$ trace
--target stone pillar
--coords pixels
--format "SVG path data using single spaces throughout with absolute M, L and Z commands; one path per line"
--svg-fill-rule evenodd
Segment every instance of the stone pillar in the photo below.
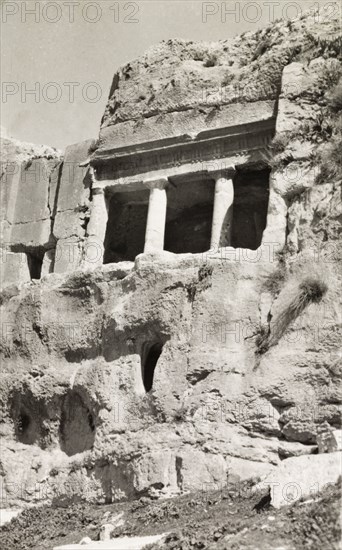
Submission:
M 235 169 L 230 169 L 215 173 L 215 192 L 212 224 L 211 239 L 211 249 L 216 249 L 222 246 L 231 246 L 233 214 L 233 206 L 234 196 L 233 177 L 235 173 Z
M 89 222 L 87 228 L 88 238 L 85 247 L 85 263 L 87 267 L 96 267 L 103 264 L 104 246 L 104 242 L 107 224 L 108 216 L 104 192 L 104 188 L 94 188 L 92 191 L 92 204 Z
M 168 182 L 169 181 L 165 178 L 154 181 L 144 183 L 150 190 L 148 212 L 145 237 L 145 243 L 144 252 L 147 253 L 157 251 L 162 251 L 164 248 L 164 241 L 166 217 L 167 200 L 166 189 Z

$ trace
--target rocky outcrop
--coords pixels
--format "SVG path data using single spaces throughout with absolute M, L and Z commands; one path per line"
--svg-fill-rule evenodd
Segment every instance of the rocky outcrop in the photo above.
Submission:
M 50 183 L 53 179 L 60 162 L 60 153 L 54 149 L 48 147 L 22 143 L 9 138 L 1 138 L 1 201 L 2 205 L 1 216 L 1 254 L 2 258 L 1 285 L 6 285 L 29 281 L 33 278 L 39 278 L 41 270 L 44 274 L 49 272 L 49 261 L 42 267 L 45 252 L 50 251 L 55 245 L 52 230 L 54 203 L 56 198 L 56 191 Z
M 1 188 L 2 198 L 1 225 L 2 242 L 1 249 L 2 255 L 1 286 L 5 287 L 14 284 L 25 283 L 53 272 L 66 272 L 73 271 L 81 265 L 83 247 L 89 215 L 89 205 L 91 186 L 87 168 L 81 167 L 80 163 L 86 159 L 93 140 L 89 140 L 83 143 L 68 147 L 63 158 L 59 151 L 48 147 L 21 143 L 7 138 L 1 140 L 2 152 Z
M 147 142 L 165 137 L 178 137 L 185 133 L 192 137 L 205 129 L 263 120 L 278 109 L 276 103 L 280 92 L 283 69 L 293 61 L 316 59 L 324 50 L 324 55 L 336 56 L 338 52 L 338 21 L 324 20 L 313 14 L 287 23 L 280 21 L 256 32 L 248 32 L 229 40 L 207 43 L 173 39 L 152 47 L 140 58 L 125 65 L 114 76 L 107 106 L 103 117 L 99 140 L 99 151 L 115 148 L 131 143 Z
M 297 461 L 306 465 L 322 445 L 320 428 L 325 422 L 333 432 L 340 427 L 341 371 L 339 344 L 341 274 L 338 268 L 340 205 L 340 177 L 336 146 L 340 138 L 337 89 L 341 73 L 336 50 L 335 22 L 319 24 L 311 16 L 210 46 L 173 40 L 149 51 L 146 56 L 120 70 L 115 76 L 98 143 L 87 142 L 68 147 L 63 160 L 57 153 L 41 152 L 38 159 L 26 146 L 14 154 L 20 161 L 20 172 L 10 175 L 11 140 L 4 175 L 7 212 L 2 221 L 11 262 L 24 262 L 23 272 L 13 267 L 4 277 L 5 287 L 1 294 L 3 387 L 1 391 L 2 422 L 1 489 L 5 505 L 85 499 L 106 502 L 145 495 L 170 495 L 196 489 L 221 487 L 231 480 L 270 478 Z M 226 247 L 200 254 L 144 253 L 132 260 L 95 267 L 87 257 L 87 245 L 94 232 L 88 218 L 96 210 L 96 219 L 103 223 L 93 191 L 94 173 L 86 163 L 128 145 L 139 150 L 155 139 L 197 139 L 198 133 L 235 124 L 239 116 L 247 124 L 274 120 L 276 134 L 262 166 L 271 169 L 267 224 L 258 250 Z M 26 258 L 38 249 L 42 266 L 38 282 Z M 36 186 L 33 175 L 44 165 L 44 175 Z M 225 89 L 226 99 L 215 97 L 217 85 Z M 23 187 L 23 174 L 32 176 L 31 183 Z M 240 96 L 234 95 L 234 83 L 241 83 Z M 336 453 L 316 459 L 331 462 Z

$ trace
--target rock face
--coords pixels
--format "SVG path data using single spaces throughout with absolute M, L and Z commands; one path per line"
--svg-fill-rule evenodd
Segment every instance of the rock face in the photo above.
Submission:
M 1 148 L 2 152 L 1 165 L 1 255 L 2 259 L 1 280 L 1 286 L 29 281 L 33 278 L 39 278 L 41 273 L 50 273 L 48 257 L 55 245 L 55 241 L 52 230 L 56 195 L 56 189 L 51 183 L 60 163 L 60 153 L 52 148 L 21 143 L 9 138 L 1 138 Z
M 1 313 L 2 318 L 1 461 L 1 494 L 4 505 L 84 499 L 106 502 L 148 494 L 163 495 L 220 487 L 230 480 L 261 479 L 298 460 L 308 463 L 321 443 L 320 428 L 326 422 L 332 431 L 340 428 L 341 363 L 339 354 L 340 292 L 341 275 L 338 266 L 340 203 L 339 124 L 341 67 L 337 55 L 337 22 L 319 23 L 312 16 L 211 45 L 171 41 L 151 49 L 143 58 L 124 67 L 115 75 L 98 142 L 89 141 L 68 147 L 63 158 L 55 150 L 38 149 L 5 138 L 1 181 L 4 195 Z M 210 249 L 213 203 L 225 181 L 234 188 L 221 223 L 227 230 L 218 249 Z M 142 250 L 146 223 L 148 247 Z M 333 462 L 338 453 L 329 454 L 325 460 Z

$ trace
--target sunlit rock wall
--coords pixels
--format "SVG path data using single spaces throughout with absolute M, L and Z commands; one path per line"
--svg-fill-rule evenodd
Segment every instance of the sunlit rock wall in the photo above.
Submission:
M 225 248 L 202 254 L 144 254 L 132 262 L 110 263 L 95 269 L 83 270 L 88 221 L 92 206 L 92 177 L 84 163 L 97 147 L 91 141 L 67 148 L 63 163 L 57 153 L 42 154 L 21 169 L 29 171 L 35 163 L 48 165 L 48 177 L 23 189 L 21 181 L 5 171 L 8 214 L 4 215 L 5 251 L 19 259 L 37 248 L 53 263 L 33 282 L 27 262 L 23 275 L 15 268 L 1 293 L 2 345 L 1 497 L 3 505 L 85 499 L 106 502 L 148 494 L 169 495 L 188 490 L 219 487 L 234 479 L 262 478 L 288 458 L 316 453 L 319 431 L 339 428 L 341 367 L 339 352 L 340 300 L 340 271 L 338 267 L 338 223 L 340 219 L 340 174 L 336 149 L 340 141 L 338 89 L 341 72 L 336 45 L 336 23 L 319 24 L 312 19 L 302 19 L 211 46 L 172 41 L 149 51 L 144 58 L 125 67 L 115 76 L 95 155 L 125 143 L 145 143 L 155 135 L 175 137 L 189 133 L 189 139 L 212 124 L 223 125 L 235 115 L 237 100 L 230 80 L 252 85 L 242 110 L 255 120 L 265 112 L 277 114 L 275 139 L 265 162 L 271 169 L 267 224 L 259 250 Z M 225 69 L 227 102 L 213 98 L 217 85 L 221 85 Z M 155 367 L 152 389 L 146 393 L 147 370 Z M 212 91 L 202 106 L 203 87 L 214 86 Z M 28 197 L 36 197 L 30 210 L 23 206 Z M 187 97 L 176 91 L 186 83 Z M 161 353 L 154 362 L 152 350 Z M 21 221 L 31 231 L 21 231 Z

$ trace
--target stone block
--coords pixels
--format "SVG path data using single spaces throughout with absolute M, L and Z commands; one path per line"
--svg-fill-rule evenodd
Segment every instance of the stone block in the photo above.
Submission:
M 233 483 L 240 482 L 248 480 L 258 480 L 265 477 L 271 473 L 275 468 L 275 466 L 269 463 L 265 462 L 258 462 L 237 457 L 227 457 L 226 461 L 228 470 L 228 481 Z
M 28 162 L 18 163 L 8 163 L 6 173 L 3 178 L 2 197 L 3 209 L 1 214 L 2 222 L 2 237 L 5 243 L 9 245 L 38 246 L 43 246 L 47 244 L 50 236 L 51 224 L 49 201 L 49 190 L 50 174 L 57 161 L 39 158 Z
M 17 196 L 21 178 L 21 162 L 16 161 L 4 163 L 0 191 L 0 219 L 2 223 L 6 221 L 13 225 Z M 2 235 L 6 242 L 9 238 L 10 233 L 8 233 Z
M 332 453 L 315 455 L 307 455 L 285 459 L 257 488 L 270 488 L 271 494 L 271 503 L 273 507 L 278 508 L 283 506 L 292 504 L 302 498 L 308 498 L 317 497 L 322 490 L 328 485 L 336 483 L 341 475 L 341 470 L 342 464 L 341 459 L 342 455 L 341 451 Z
M 15 209 L 14 223 L 20 223 L 44 220 L 50 218 L 50 212 L 48 206 L 49 178 L 51 169 L 51 162 L 45 159 L 36 159 L 31 162 L 22 164 L 20 180 Z
M 84 223 L 84 214 L 76 210 L 67 210 L 63 211 L 57 212 L 53 228 L 53 235 L 57 240 L 61 239 L 65 239 L 76 236 L 81 238 L 85 235 L 85 230 L 82 226 Z
M 53 272 L 55 257 L 56 250 L 54 249 L 50 249 L 45 252 L 43 259 L 41 274 L 41 278 L 48 274 Z
M 177 460 L 179 475 L 182 480 L 182 491 L 202 490 L 203 491 L 220 489 L 227 484 L 227 465 L 222 455 L 216 454 L 211 454 L 195 450 L 192 448 L 187 448 L 177 455 Z
M 89 155 L 88 151 L 94 140 L 88 140 L 83 142 L 72 145 L 66 148 L 61 174 L 60 184 L 58 198 L 58 211 L 73 210 L 82 205 L 89 199 L 90 180 L 86 176 L 88 171 L 88 167 L 79 167 L 80 163 L 86 161 Z
M 26 254 L 22 253 L 15 253 L 7 251 L 3 251 L 0 258 L 1 264 L 0 268 L 1 282 L 1 288 L 14 284 L 17 284 L 29 282 L 31 279 L 29 271 L 27 259 Z
M 140 492 L 150 488 L 154 488 L 160 490 L 164 489 L 172 492 L 178 491 L 175 461 L 175 457 L 171 452 L 161 451 L 157 451 L 145 455 L 136 462 L 134 469 L 135 476 L 134 487 L 136 491 Z
M 69 237 L 71 238 L 61 239 L 57 243 L 56 248 L 54 270 L 55 273 L 62 273 L 66 272 L 70 273 L 78 269 L 81 263 L 83 246 L 81 240 L 75 237 Z
M 93 141 L 92 139 L 84 142 L 67 147 L 64 160 L 60 170 L 60 175 L 57 204 L 54 214 L 55 218 L 53 229 L 53 234 L 56 239 L 66 239 L 78 237 L 84 237 L 85 212 L 88 206 L 91 182 L 88 172 L 88 168 L 78 166 L 87 159 L 89 148 Z M 52 200 L 56 193 L 55 187 L 57 175 L 53 174 Z
M 19 245 L 36 247 L 39 246 L 45 246 L 49 243 L 51 228 L 51 223 L 50 219 L 29 222 L 16 224 L 12 226 L 10 241 L 10 245 Z

